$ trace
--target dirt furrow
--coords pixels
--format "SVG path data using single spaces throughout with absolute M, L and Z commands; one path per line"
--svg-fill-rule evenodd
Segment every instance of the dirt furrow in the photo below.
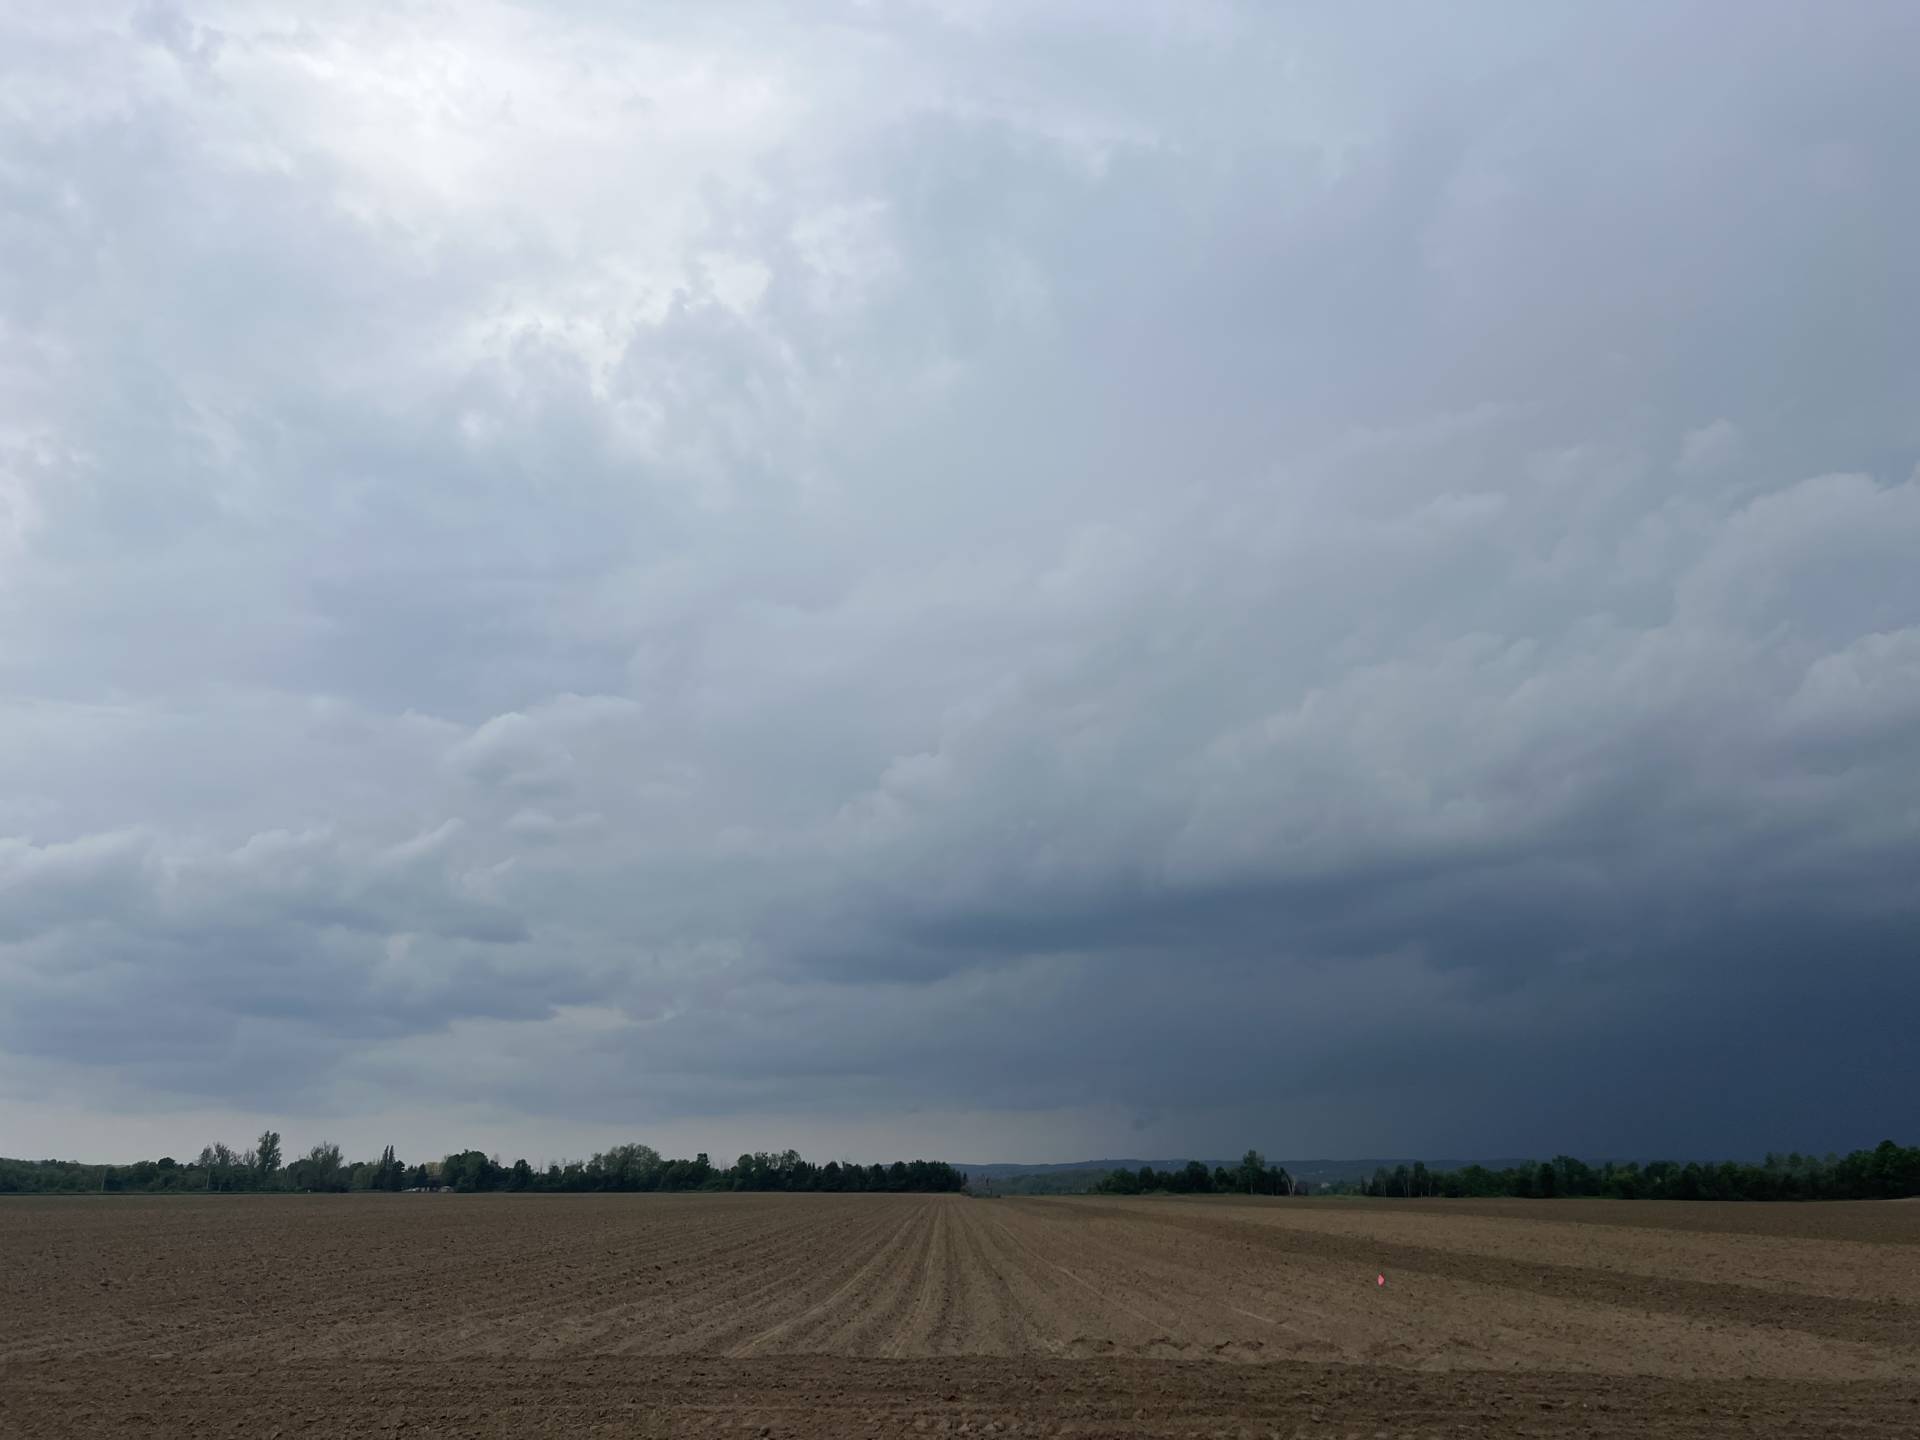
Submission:
M 218 1197 L 0 1201 L 0 1433 L 20 1435 L 358 1433 L 397 1426 L 444 1434 L 670 1433 L 738 1425 L 804 1436 L 986 1426 L 1081 1434 L 1329 1433 L 1504 1434 L 1920 1433 L 1920 1309 L 1895 1282 L 1913 1260 L 1913 1207 L 1797 1207 L 1765 1222 L 1675 1214 L 1673 1226 L 1611 1224 L 1611 1212 L 1541 1203 L 1501 1227 L 1501 1210 L 1395 1204 L 730 1194 L 716 1195 Z M 1835 1258 L 1829 1273 L 1794 1281 L 1789 1263 Z
M 1765 1329 L 1784 1328 L 1815 1336 L 1907 1347 L 1920 1343 L 1920 1309 L 1890 1300 L 1785 1294 L 1687 1274 L 1647 1276 L 1574 1264 L 1551 1264 L 1244 1220 L 1227 1211 L 1165 1205 L 1126 1212 L 1140 1222 L 1235 1238 L 1290 1258 L 1340 1261 L 1360 1273 L 1370 1269 L 1472 1281 L 1476 1284 L 1586 1304 L 1605 1304 L 1719 1322 L 1740 1321 Z M 1102 1213 L 1101 1206 L 1089 1202 L 1078 1207 L 1091 1217 Z
M 851 1308 L 870 1303 L 895 1268 L 895 1262 L 915 1227 L 926 1220 L 922 1206 L 900 1207 L 886 1218 L 893 1223 L 886 1240 L 877 1246 L 863 1247 L 864 1257 L 830 1292 L 800 1310 L 761 1329 L 723 1351 L 734 1358 L 745 1358 L 777 1345 L 780 1353 L 808 1353 L 823 1346 L 808 1341 L 817 1340 L 820 1330 L 808 1328 L 824 1318 L 830 1323 L 836 1316 L 835 1307 L 844 1302 Z

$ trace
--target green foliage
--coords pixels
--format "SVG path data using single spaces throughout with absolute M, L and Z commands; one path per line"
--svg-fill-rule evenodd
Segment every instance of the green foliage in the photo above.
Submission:
M 634 1192 L 676 1192 L 708 1190 L 857 1192 L 862 1191 L 958 1191 L 966 1186 L 966 1176 L 947 1164 L 921 1160 L 863 1167 L 832 1162 L 819 1167 L 792 1151 L 743 1153 L 731 1168 L 715 1168 L 704 1152 L 691 1159 L 667 1159 L 647 1145 L 616 1146 L 586 1160 L 552 1164 L 537 1171 L 523 1159 L 508 1167 L 474 1149 L 445 1157 L 436 1176 L 421 1175 L 420 1182 L 466 1192 L 488 1190 L 547 1192 L 625 1191 Z
M 991 1194 L 995 1196 L 1022 1196 L 1084 1194 L 1100 1191 L 1112 1172 L 1101 1168 L 1089 1167 L 1034 1172 L 995 1177 L 984 1181 L 974 1181 L 971 1186 L 975 1193 Z
M 1920 1195 L 1920 1147 L 1902 1147 L 1888 1139 L 1872 1150 L 1860 1150 L 1843 1157 L 1769 1154 L 1760 1164 L 1733 1162 L 1608 1162 L 1595 1166 L 1566 1155 L 1497 1171 L 1473 1164 L 1457 1171 L 1429 1172 L 1421 1165 L 1389 1173 L 1382 1169 L 1360 1187 L 1361 1193 L 1374 1196 L 1513 1197 L 1529 1198 L 1594 1197 L 1624 1199 L 1733 1200 L 1823 1200 L 1900 1198 Z
M 393 1145 L 384 1147 L 380 1161 L 372 1169 L 367 1188 L 385 1191 L 397 1191 L 403 1188 L 407 1168 L 397 1159 Z
M 1125 1195 L 1157 1193 L 1182 1194 L 1232 1193 L 1283 1195 L 1293 1193 L 1293 1182 L 1283 1167 L 1269 1166 L 1257 1151 L 1249 1150 L 1239 1166 L 1230 1172 L 1222 1166 L 1210 1171 L 1202 1161 L 1190 1161 L 1178 1168 L 1159 1172 L 1147 1164 L 1137 1170 L 1117 1169 L 1108 1173 L 1094 1188 L 1103 1193 Z
M 350 1188 L 351 1174 L 344 1164 L 340 1146 L 331 1142 L 319 1142 L 305 1156 L 286 1167 L 288 1183 L 294 1189 L 319 1192 L 342 1191 Z
M 266 1131 L 249 1153 L 215 1142 L 184 1165 L 170 1156 L 119 1166 L 0 1158 L 0 1193 L 204 1193 L 284 1188 L 327 1191 L 449 1187 L 461 1191 L 745 1190 L 938 1192 L 966 1189 L 968 1177 L 945 1163 L 917 1160 L 864 1166 L 834 1162 L 818 1167 L 792 1151 L 745 1154 L 728 1168 L 714 1167 L 704 1152 L 693 1159 L 667 1159 L 647 1145 L 618 1146 L 588 1159 L 534 1169 L 523 1159 L 509 1166 L 474 1149 L 447 1156 L 437 1168 L 403 1164 L 388 1145 L 377 1160 L 346 1166 L 338 1146 L 324 1142 L 282 1169 L 279 1132 Z M 1473 1164 L 1456 1171 L 1431 1171 L 1423 1163 L 1378 1170 L 1358 1187 L 1362 1194 L 1407 1197 L 1573 1196 L 1722 1200 L 1870 1199 L 1920 1196 L 1920 1149 L 1888 1142 L 1844 1156 L 1768 1155 L 1761 1164 L 1677 1162 L 1587 1164 L 1569 1155 L 1495 1171 Z M 1192 1161 L 1170 1170 L 1073 1171 L 995 1180 L 993 1192 L 1009 1194 L 1096 1190 L 1113 1194 L 1292 1193 L 1287 1172 L 1251 1152 L 1232 1170 Z
M 68 1161 L 0 1159 L 0 1193 L 214 1193 L 257 1191 L 281 1188 L 336 1190 L 379 1187 L 377 1182 L 384 1177 L 388 1188 L 397 1188 L 404 1171 L 388 1146 L 379 1164 L 367 1162 L 347 1168 L 338 1146 L 325 1142 L 282 1169 L 280 1133 L 270 1130 L 262 1133 L 254 1149 L 241 1153 L 220 1142 L 203 1147 L 197 1158 L 182 1165 L 171 1156 L 119 1166 L 86 1165 Z
M 439 1182 L 442 1186 L 464 1193 L 496 1189 L 503 1178 L 502 1168 L 481 1151 L 468 1150 L 446 1156 L 440 1165 Z M 605 1189 L 620 1187 L 602 1184 L 591 1188 Z

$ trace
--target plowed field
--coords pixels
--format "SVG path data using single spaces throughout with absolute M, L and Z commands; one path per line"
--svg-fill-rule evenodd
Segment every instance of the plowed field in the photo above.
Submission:
M 1845 1433 L 1920 1435 L 1920 1205 L 1666 1206 L 1649 1203 L 967 1199 L 958 1196 L 403 1196 L 24 1199 L 0 1202 L 0 1435 L 646 1435 L 745 1427 L 746 1434 L 980 1433 L 1346 1436 Z

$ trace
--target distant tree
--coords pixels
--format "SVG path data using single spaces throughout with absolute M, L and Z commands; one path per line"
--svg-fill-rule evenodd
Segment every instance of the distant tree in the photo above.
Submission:
M 204 1173 L 204 1188 L 215 1191 L 228 1191 L 242 1188 L 240 1169 L 240 1156 L 224 1143 L 217 1142 L 202 1149 L 197 1164 Z
M 288 1167 L 290 1180 L 297 1188 L 315 1191 L 332 1191 L 346 1188 L 348 1182 L 343 1163 L 341 1149 L 336 1143 L 323 1141 L 314 1145 L 305 1157 Z
M 1555 1157 L 1552 1163 L 1555 1174 L 1555 1194 L 1578 1196 L 1598 1193 L 1597 1177 L 1591 1167 L 1576 1158 L 1562 1154 Z
M 660 1153 L 645 1144 L 625 1144 L 612 1147 L 602 1155 L 595 1157 L 595 1161 L 605 1177 L 606 1188 L 618 1190 L 646 1190 L 656 1188 L 661 1162 Z
M 378 1162 L 367 1168 L 369 1172 L 365 1179 L 366 1188 L 384 1191 L 398 1191 L 405 1187 L 407 1170 L 403 1163 L 398 1161 L 393 1146 L 388 1144 L 383 1150 Z
M 1906 1151 L 1890 1140 L 1883 1140 L 1872 1153 L 1866 1174 L 1867 1185 L 1877 1198 L 1897 1198 L 1920 1191 L 1920 1148 Z
M 461 1192 L 483 1191 L 495 1188 L 499 1177 L 497 1168 L 486 1154 L 477 1150 L 468 1150 L 447 1156 L 442 1162 L 440 1179 L 443 1185 Z
M 281 1136 L 279 1132 L 269 1129 L 262 1132 L 255 1146 L 255 1167 L 261 1183 L 270 1183 L 280 1168 L 282 1160 Z
M 1419 1161 L 1390 1172 L 1381 1167 L 1368 1181 L 1322 1186 L 1373 1195 L 1569 1197 L 1764 1200 L 1872 1198 L 1920 1195 L 1920 1149 L 1888 1142 L 1846 1155 L 1771 1154 L 1760 1162 L 1586 1162 L 1564 1155 L 1494 1171 L 1478 1165 L 1437 1173 Z M 588 1162 L 557 1162 L 538 1172 L 521 1160 L 509 1166 L 474 1149 L 451 1155 L 437 1168 L 402 1165 L 389 1144 L 377 1160 L 343 1166 L 338 1146 L 323 1143 L 279 1171 L 291 1187 L 314 1190 L 405 1188 L 440 1182 L 458 1189 L 593 1190 L 629 1187 L 674 1190 L 738 1188 L 937 1192 L 964 1189 L 968 1178 L 948 1164 L 921 1159 L 863 1166 L 838 1162 L 816 1167 L 791 1150 L 743 1155 L 735 1167 L 716 1169 L 704 1153 L 693 1160 L 661 1158 L 647 1146 L 618 1147 Z M 0 1158 L 0 1193 L 101 1193 L 248 1189 L 262 1184 L 280 1137 L 270 1130 L 244 1155 L 221 1143 L 208 1145 L 186 1166 L 170 1157 L 117 1166 Z M 1190 1162 L 1175 1170 L 1081 1171 L 1029 1188 L 1027 1176 L 1005 1182 L 1009 1194 L 1094 1189 L 1123 1195 L 1161 1189 L 1183 1194 L 1239 1190 L 1257 1195 L 1301 1192 L 1283 1167 L 1267 1164 L 1257 1153 L 1233 1169 Z

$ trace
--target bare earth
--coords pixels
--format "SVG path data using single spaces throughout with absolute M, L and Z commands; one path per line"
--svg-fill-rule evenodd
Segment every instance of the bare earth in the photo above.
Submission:
M 642 1435 L 742 1429 L 746 1435 L 922 1433 L 1389 1436 L 1801 1434 L 1920 1435 L 1920 1207 L 1889 1204 L 1735 1206 L 1626 1203 L 1002 1199 L 896 1196 L 416 1196 L 117 1198 L 0 1201 L 0 1435 Z

